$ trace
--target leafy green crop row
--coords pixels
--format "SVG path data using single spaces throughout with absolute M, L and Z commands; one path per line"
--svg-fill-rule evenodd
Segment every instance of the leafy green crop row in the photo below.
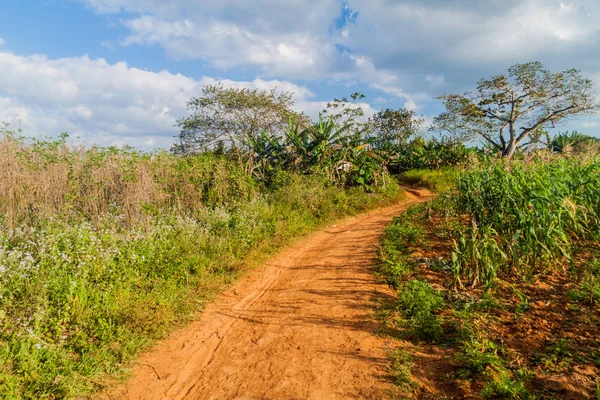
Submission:
M 600 162 L 595 158 L 540 157 L 525 161 L 501 162 L 491 162 L 462 173 L 456 182 L 456 191 L 450 198 L 456 218 L 468 218 L 467 225 L 455 232 L 456 240 L 453 257 L 454 272 L 459 284 L 465 279 L 473 283 L 482 282 L 489 287 L 499 272 L 512 272 L 527 276 L 553 266 L 572 263 L 574 249 L 599 238 L 600 231 Z

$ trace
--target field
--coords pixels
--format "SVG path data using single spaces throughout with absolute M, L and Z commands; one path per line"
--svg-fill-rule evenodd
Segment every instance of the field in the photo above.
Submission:
M 600 262 L 600 165 L 596 152 L 575 157 L 556 156 L 544 152 L 516 161 L 492 161 L 464 170 L 453 180 L 456 184 L 429 204 L 415 207 L 399 217 L 387 228 L 380 250 L 379 275 L 395 288 L 398 298 L 381 306 L 378 315 L 384 326 L 379 333 L 398 342 L 391 355 L 391 371 L 395 378 L 397 396 L 421 398 L 505 398 L 526 399 L 597 398 L 600 394 Z
M 372 174 L 374 180 L 348 184 L 348 175 L 332 185 L 330 170 L 263 169 L 259 179 L 235 159 L 209 152 L 184 157 L 165 152 L 143 153 L 113 148 L 74 148 L 64 141 L 26 141 L 7 131 L 0 145 L 0 209 L 1 213 L 0 278 L 0 391 L 5 398 L 73 398 L 106 390 L 121 382 L 138 354 L 191 321 L 219 292 L 292 240 L 336 219 L 399 201 L 404 193 L 390 176 Z M 600 162 L 594 145 L 570 154 L 540 150 L 511 161 L 481 156 L 468 163 L 434 169 L 411 169 L 396 176 L 402 184 L 428 188 L 440 193 L 434 200 L 412 208 L 396 218 L 386 230 L 380 246 L 377 273 L 398 295 L 376 310 L 381 325 L 374 333 L 395 343 L 390 353 L 391 397 L 438 398 L 591 398 L 598 395 L 600 316 Z

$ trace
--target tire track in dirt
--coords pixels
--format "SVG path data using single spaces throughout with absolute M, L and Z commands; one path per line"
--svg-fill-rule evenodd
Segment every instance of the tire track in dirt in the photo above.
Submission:
M 406 200 L 399 204 L 349 219 L 314 233 L 286 249 L 249 274 L 207 306 L 199 319 L 173 334 L 148 353 L 141 355 L 128 384 L 105 393 L 100 397 L 107 399 L 177 400 L 182 399 L 316 399 L 383 398 L 389 384 L 386 380 L 386 340 L 372 335 L 379 325 L 372 317 L 375 302 L 391 295 L 390 289 L 373 278 L 372 268 L 379 239 L 387 223 L 409 205 L 427 200 L 430 194 L 427 190 L 408 189 Z

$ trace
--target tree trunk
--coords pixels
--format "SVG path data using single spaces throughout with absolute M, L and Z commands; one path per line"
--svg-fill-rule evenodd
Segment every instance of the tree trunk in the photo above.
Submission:
M 517 141 L 514 123 L 514 121 L 510 121 L 509 124 L 509 138 L 508 143 L 505 143 L 502 155 L 504 158 L 511 159 L 517 147 Z
M 511 159 L 513 156 L 517 148 L 517 144 L 515 140 L 511 140 L 504 149 L 502 153 L 503 158 Z

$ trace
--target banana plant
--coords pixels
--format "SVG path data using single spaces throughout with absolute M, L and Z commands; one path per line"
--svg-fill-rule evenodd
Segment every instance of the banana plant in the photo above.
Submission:
M 260 179 L 266 179 L 276 168 L 304 174 L 318 174 L 326 177 L 333 183 L 341 186 L 358 185 L 368 190 L 380 184 L 385 184 L 387 173 L 383 160 L 373 148 L 367 137 L 359 131 L 351 129 L 353 124 L 340 125 L 336 124 L 333 118 L 325 119 L 321 115 L 319 121 L 313 125 L 303 128 L 291 119 L 287 130 L 281 135 L 275 135 L 264 132 L 254 137 L 248 137 L 247 142 L 252 155 L 254 176 Z

